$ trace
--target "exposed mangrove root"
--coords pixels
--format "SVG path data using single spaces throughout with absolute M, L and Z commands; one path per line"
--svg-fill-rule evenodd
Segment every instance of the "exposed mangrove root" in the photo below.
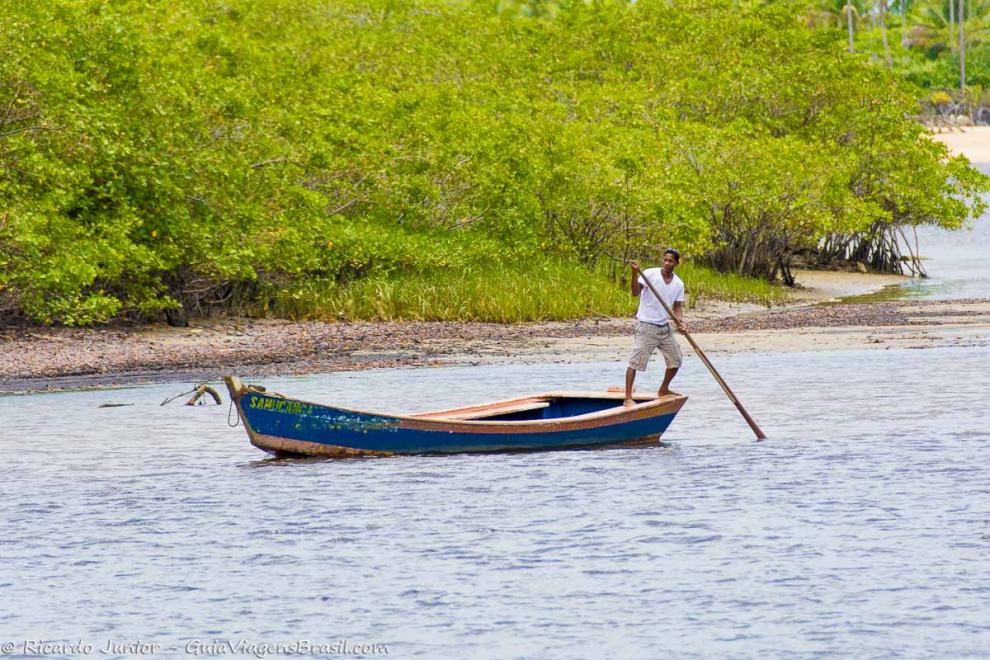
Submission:
M 914 233 L 914 249 L 906 235 L 902 226 L 879 222 L 873 224 L 867 232 L 848 234 L 831 234 L 820 242 L 818 252 L 818 265 L 825 266 L 844 261 L 862 263 L 873 271 L 901 274 L 908 274 L 919 277 L 927 277 L 917 247 L 917 233 Z
M 783 282 L 785 286 L 795 286 L 795 278 L 792 272 L 795 263 L 812 267 L 834 267 L 841 264 L 857 265 L 860 270 L 923 277 L 927 277 L 919 252 L 917 233 L 913 231 L 913 241 L 909 239 L 905 226 L 879 222 L 873 224 L 867 231 L 848 234 L 830 234 L 820 241 L 816 249 L 801 248 L 791 243 L 787 234 L 780 235 L 766 230 L 765 226 L 744 230 L 723 229 L 717 237 L 718 246 L 702 257 L 703 263 L 719 271 Z
M 792 250 L 789 244 L 788 237 L 772 234 L 764 225 L 746 232 L 736 232 L 722 231 L 719 237 L 721 245 L 701 258 L 704 264 L 722 272 L 731 272 L 743 276 L 757 277 L 775 281 L 779 277 L 786 285 L 793 286 L 794 278 L 791 272 L 791 256 Z

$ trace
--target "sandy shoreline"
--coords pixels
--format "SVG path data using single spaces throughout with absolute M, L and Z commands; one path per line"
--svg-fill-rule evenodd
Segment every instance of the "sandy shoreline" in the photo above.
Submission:
M 990 126 L 972 126 L 951 129 L 933 133 L 933 137 L 947 145 L 952 153 L 965 156 L 975 164 L 990 164 Z
M 519 359 L 534 361 L 557 360 L 562 349 L 593 359 L 609 359 L 597 347 L 605 344 L 625 353 L 633 324 L 632 318 L 599 318 L 580 321 L 507 325 L 477 323 L 421 322 L 389 323 L 334 323 L 239 319 L 195 322 L 191 328 L 174 328 L 163 324 L 86 329 L 36 328 L 0 331 L 0 393 L 107 387 L 144 382 L 180 382 L 214 380 L 229 372 L 257 375 L 298 374 L 386 367 Z M 869 292 L 905 280 L 901 277 L 825 271 L 797 271 L 800 288 L 795 295 L 795 306 Z M 790 307 L 769 310 L 758 305 L 704 301 L 688 312 L 690 321 L 698 332 L 746 329 L 743 320 L 778 314 Z
M 205 323 L 189 329 L 160 326 L 87 330 L 51 329 L 0 333 L 0 393 L 10 393 L 119 386 L 147 382 L 198 382 L 218 379 L 227 372 L 257 376 L 318 373 L 385 367 L 460 364 L 623 361 L 632 347 L 633 318 L 603 318 L 578 321 L 508 325 L 473 323 L 416 322 L 386 323 L 337 323 L 246 320 Z M 904 301 L 824 305 L 801 304 L 769 310 L 752 305 L 708 304 L 687 314 L 694 338 L 709 353 L 820 351 L 990 345 L 990 300 L 963 301 Z

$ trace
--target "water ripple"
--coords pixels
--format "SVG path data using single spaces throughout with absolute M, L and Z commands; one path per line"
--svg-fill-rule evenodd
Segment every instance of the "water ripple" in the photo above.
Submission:
M 660 657 L 983 656 L 990 643 L 990 473 L 984 397 L 990 386 L 990 351 L 965 349 L 722 356 L 719 366 L 773 440 L 754 444 L 732 406 L 697 364 L 688 363 L 677 381 L 692 397 L 662 447 L 634 450 L 331 461 L 266 459 L 224 422 L 226 409 L 157 406 L 175 385 L 117 390 L 111 398 L 136 405 L 98 410 L 107 392 L 0 398 L 0 445 L 5 451 L 6 481 L 0 485 L 0 639 L 32 635 L 46 639 L 146 638 L 168 643 L 241 636 L 260 641 L 351 639 L 388 642 L 398 657 Z M 622 373 L 622 364 L 393 370 L 268 381 L 278 391 L 374 409 L 381 391 L 395 393 L 388 407 L 407 411 L 526 394 L 526 389 L 607 387 Z M 952 392 L 926 403 L 891 394 L 891 383 L 914 383 L 921 373 L 932 392 Z

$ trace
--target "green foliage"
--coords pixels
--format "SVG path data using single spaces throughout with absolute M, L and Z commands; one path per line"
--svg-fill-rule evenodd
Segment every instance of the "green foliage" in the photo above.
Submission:
M 887 30 L 887 45 L 895 74 L 915 86 L 918 98 L 925 98 L 934 90 L 960 90 L 959 0 L 888 0 L 882 22 L 878 2 L 852 1 L 855 51 L 866 54 L 877 66 L 884 66 L 886 56 L 881 27 L 881 21 Z M 966 86 L 981 89 L 990 88 L 990 3 L 986 0 L 965 0 L 963 26 L 966 48 Z M 818 28 L 832 30 L 837 43 L 847 44 L 847 25 L 844 9 L 846 0 L 817 0 L 807 6 L 806 15 L 810 23 Z
M 635 312 L 637 301 L 625 288 L 619 288 L 603 273 L 565 262 L 536 259 L 523 266 L 484 266 L 391 276 L 377 275 L 342 284 L 332 281 L 311 279 L 277 293 L 273 302 L 275 314 L 291 318 L 399 320 L 464 320 L 505 323 L 573 319 L 591 316 L 626 316 Z M 707 268 L 685 264 L 677 271 L 690 285 L 688 304 L 692 306 L 702 299 L 714 299 L 770 305 L 785 302 L 787 294 L 783 289 L 770 283 L 717 272 Z
M 29 0 L 0 3 L 0 315 L 74 325 L 150 316 L 180 305 L 197 314 L 225 308 L 297 314 L 496 318 L 543 318 L 617 309 L 621 288 L 599 275 L 610 257 L 629 258 L 649 246 L 676 244 L 692 257 L 741 274 L 773 275 L 780 260 L 834 232 L 862 232 L 877 222 L 958 226 L 977 211 L 987 181 L 932 142 L 907 118 L 913 99 L 887 72 L 836 47 L 831 33 L 808 30 L 797 21 L 798 5 L 743 6 L 726 2 L 483 2 L 431 0 L 202 0 L 182 4 L 163 0 Z M 574 273 L 593 273 L 574 307 L 556 302 L 532 280 L 561 283 Z M 465 308 L 451 301 L 478 300 Z
M 309 280 L 293 290 L 285 290 L 276 297 L 274 312 L 294 318 L 401 320 L 467 320 L 505 323 L 579 318 L 594 315 L 627 315 L 635 309 L 635 300 L 604 276 L 567 263 L 541 261 L 524 266 L 483 267 L 393 276 L 376 275 L 342 285 L 327 281 Z
M 787 302 L 789 298 L 789 290 L 779 285 L 766 280 L 740 276 L 734 273 L 721 272 L 707 267 L 689 263 L 682 263 L 677 270 L 677 274 L 689 287 L 687 294 L 687 304 L 690 309 L 703 300 L 718 300 L 734 302 L 746 302 L 759 304 L 769 307 Z

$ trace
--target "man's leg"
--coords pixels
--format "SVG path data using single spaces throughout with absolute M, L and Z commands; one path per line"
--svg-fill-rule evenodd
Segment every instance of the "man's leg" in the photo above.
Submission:
M 636 375 L 636 370 L 628 366 L 627 369 L 625 379 L 625 395 L 624 406 L 629 407 L 635 404 L 632 398 L 633 385 Z
M 659 346 L 664 358 L 666 366 L 665 374 L 661 385 L 658 391 L 658 396 L 662 396 L 670 394 L 678 394 L 669 390 L 669 386 L 682 364 L 683 358 L 682 352 L 675 338 L 672 333 L 668 333 Z
M 679 367 L 675 367 L 671 368 L 667 368 L 665 372 L 664 378 L 657 395 L 662 396 L 670 394 L 677 394 L 671 392 L 669 389 L 669 385 L 678 371 Z
M 637 370 L 645 370 L 648 364 L 650 356 L 658 346 L 658 342 L 651 332 L 648 324 L 637 322 L 634 338 L 634 348 L 628 363 L 625 379 L 625 397 L 623 405 L 627 407 L 632 407 L 635 403 L 632 397 L 634 383 Z

